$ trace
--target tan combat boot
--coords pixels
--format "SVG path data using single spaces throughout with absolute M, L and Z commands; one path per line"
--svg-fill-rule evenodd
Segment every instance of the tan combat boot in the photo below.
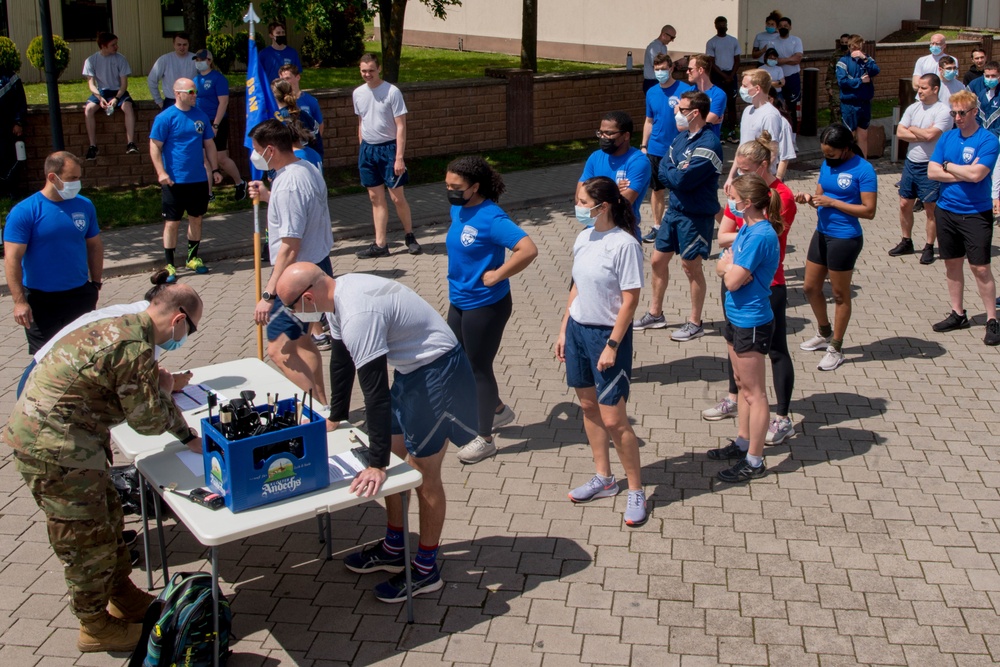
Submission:
M 108 610 L 111 616 L 132 623 L 141 623 L 144 619 L 146 611 L 155 597 L 137 587 L 130 579 L 126 579 L 124 583 L 119 586 L 111 593 Z
M 96 652 L 131 651 L 135 648 L 139 641 L 143 625 L 136 623 L 131 624 L 111 616 L 105 610 L 100 613 L 80 618 L 80 629 L 77 644 L 77 649 L 83 653 Z

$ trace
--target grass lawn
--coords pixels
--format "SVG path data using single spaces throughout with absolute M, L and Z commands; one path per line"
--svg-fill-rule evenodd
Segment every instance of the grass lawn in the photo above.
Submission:
M 500 54 L 469 52 L 462 52 L 451 50 L 404 46 L 400 69 L 400 81 L 404 83 L 482 77 L 486 67 L 519 67 L 519 57 Z M 304 89 L 354 87 L 362 83 L 356 66 L 338 68 L 307 69 L 303 71 L 301 84 Z M 608 69 L 609 65 L 568 61 L 539 59 L 539 73 L 556 73 Z M 82 80 L 60 83 L 59 88 L 60 102 L 67 104 L 84 102 L 90 94 L 87 83 Z M 134 100 L 151 100 L 145 77 L 129 77 L 129 91 Z M 48 98 L 45 83 L 25 85 L 28 104 L 47 104 Z M 245 73 L 227 74 L 231 86 L 245 86 Z M 380 43 L 368 41 L 365 48 L 376 53 L 380 53 Z

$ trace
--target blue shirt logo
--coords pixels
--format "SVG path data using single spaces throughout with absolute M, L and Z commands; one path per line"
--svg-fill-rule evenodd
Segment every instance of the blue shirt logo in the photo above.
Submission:
M 964 163 L 969 164 L 973 161 L 975 153 L 975 148 L 971 146 L 967 146 L 963 148 L 962 156 Z
M 853 179 L 852 174 L 846 172 L 838 175 L 837 181 L 838 185 L 841 189 L 847 189 L 851 186 Z
M 478 235 L 478 230 L 474 227 L 469 225 L 465 225 L 462 231 L 460 238 L 463 246 L 469 247 L 474 243 Z
M 195 121 L 194 126 L 195 124 L 195 131 L 199 134 L 203 134 L 205 129 L 205 126 L 203 122 L 199 120 L 200 121 Z
M 87 228 L 87 223 L 86 216 L 81 212 L 75 212 L 72 214 L 72 218 L 74 225 L 78 231 L 82 232 Z

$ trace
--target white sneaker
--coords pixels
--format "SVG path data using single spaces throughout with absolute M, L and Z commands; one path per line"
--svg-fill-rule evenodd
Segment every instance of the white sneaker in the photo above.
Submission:
M 495 414 L 493 422 L 493 430 L 496 431 L 496 430 L 514 422 L 516 418 L 516 413 L 509 407 L 511 406 L 505 404 L 501 412 Z
M 826 353 L 818 365 L 817 368 L 822 371 L 832 371 L 839 367 L 845 360 L 843 353 L 838 351 L 832 346 L 827 347 Z
M 488 442 L 482 436 L 478 436 L 458 451 L 457 458 L 464 464 L 472 464 L 477 463 L 496 454 L 497 448 L 494 442 Z
M 833 336 L 825 337 L 818 333 L 811 338 L 800 344 L 800 349 L 806 351 L 814 351 L 825 350 L 829 345 Z
M 719 421 L 723 419 L 736 417 L 738 411 L 737 402 L 730 400 L 727 396 L 722 398 L 718 404 L 703 411 L 702 414 L 703 419 L 709 421 Z

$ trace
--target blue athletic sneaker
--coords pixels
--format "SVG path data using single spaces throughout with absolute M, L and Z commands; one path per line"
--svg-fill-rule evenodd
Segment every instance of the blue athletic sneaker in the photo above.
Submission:
M 357 573 L 364 574 L 379 571 L 386 571 L 392 573 L 402 573 L 406 561 L 402 552 L 394 556 L 388 554 L 383 547 L 384 539 L 371 547 L 348 555 L 343 561 L 346 568 Z
M 637 527 L 643 525 L 648 520 L 647 504 L 644 491 L 642 490 L 635 491 L 629 490 L 627 501 L 627 506 L 624 515 L 624 520 L 625 524 L 631 527 Z
M 596 475 L 587 483 L 570 491 L 568 495 L 569 499 L 576 503 L 582 503 L 601 498 L 612 497 L 618 494 L 620 490 L 613 474 L 608 484 L 605 484 L 601 477 Z
M 400 603 L 406 600 L 406 588 L 405 573 L 401 571 L 387 581 L 375 587 L 374 592 L 377 599 L 387 603 Z M 416 596 L 434 592 L 443 588 L 444 583 L 440 576 L 436 563 L 431 572 L 425 575 L 421 575 L 416 568 L 411 567 L 412 589 L 412 596 Z

